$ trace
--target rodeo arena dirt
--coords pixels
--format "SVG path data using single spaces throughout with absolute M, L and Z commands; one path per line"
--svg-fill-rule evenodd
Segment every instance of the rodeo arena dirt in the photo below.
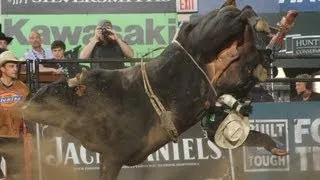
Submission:
M 103 0 L 99 1 L 57 0 L 9 0 L 0 2 L 0 69 L 0 180 L 151 180 L 267 180 L 271 179 L 296 180 L 317 180 L 320 175 L 320 87 L 320 27 L 317 23 L 319 18 L 320 1 L 304 0 L 216 0 Z

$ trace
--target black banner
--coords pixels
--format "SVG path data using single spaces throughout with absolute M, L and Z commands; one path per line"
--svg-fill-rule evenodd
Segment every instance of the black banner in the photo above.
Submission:
M 315 180 L 319 179 L 320 171 L 320 119 L 319 102 L 315 103 L 258 103 L 254 104 L 254 110 L 250 122 L 250 128 L 267 134 L 275 141 L 278 147 L 290 152 L 288 156 L 280 157 L 273 155 L 268 151 L 261 147 L 240 147 L 230 151 L 221 149 L 204 137 L 203 133 L 198 124 L 179 137 L 178 143 L 169 143 L 151 155 L 141 164 L 134 166 L 124 166 L 122 169 L 118 178 L 120 180 L 171 180 L 175 179 L 196 180 L 247 180 L 292 179 L 302 179 Z M 63 168 L 70 167 L 70 171 L 79 176 L 85 179 L 99 179 L 99 169 L 100 161 L 97 153 L 87 151 L 78 141 L 65 134 L 60 134 L 63 136 L 57 136 L 52 139 L 51 143 L 51 152 L 45 154 L 45 149 L 50 146 L 46 145 L 41 146 L 43 156 L 41 158 L 46 160 L 50 156 L 56 159 L 57 166 L 47 166 L 45 162 L 43 165 L 43 176 L 50 177 L 50 171 L 55 173 L 51 180 L 58 179 L 56 174 L 61 174 L 60 170 L 55 171 L 54 168 L 59 167 Z M 46 130 L 40 131 L 46 133 Z
M 6 0 L 1 2 L 2 14 L 81 14 L 85 13 L 90 14 L 97 14 L 120 13 L 169 13 L 176 12 L 176 0 Z

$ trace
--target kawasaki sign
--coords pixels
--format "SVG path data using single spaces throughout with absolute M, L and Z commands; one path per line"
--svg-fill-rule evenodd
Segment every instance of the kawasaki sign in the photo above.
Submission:
M 168 14 L 122 14 L 98 15 L 99 14 L 90 15 L 12 15 L 3 16 L 3 21 L 4 31 L 8 36 L 12 36 L 14 40 L 10 47 L 18 56 L 23 56 L 23 53 L 29 49 L 28 38 L 30 31 L 37 31 L 42 35 L 44 45 L 49 45 L 55 40 L 61 40 L 65 42 L 68 50 L 80 44 L 87 44 L 89 40 L 94 34 L 95 28 L 98 22 L 102 19 L 108 19 L 113 22 L 115 31 L 129 44 L 135 49 L 136 57 L 138 57 L 154 48 L 167 45 L 172 39 L 175 33 L 176 27 L 176 13 L 170 13 Z

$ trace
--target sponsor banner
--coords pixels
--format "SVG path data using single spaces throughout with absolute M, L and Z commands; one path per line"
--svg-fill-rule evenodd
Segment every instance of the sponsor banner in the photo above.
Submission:
M 292 37 L 292 41 L 293 53 L 298 54 L 320 54 L 320 35 L 315 35 L 311 36 L 296 36 Z
M 252 180 L 257 179 L 262 180 L 277 179 L 281 178 L 288 179 L 300 179 L 317 180 L 320 174 L 320 119 L 319 102 L 312 102 L 308 103 L 258 103 L 254 104 L 253 114 L 251 122 L 251 128 L 267 134 L 276 142 L 278 147 L 285 149 L 290 152 L 290 155 L 285 157 L 278 157 L 273 155 L 263 148 L 253 147 L 243 147 L 235 150 L 234 160 L 236 167 L 243 167 L 235 172 L 237 179 L 245 179 Z
M 320 175 L 320 119 L 319 102 L 312 102 L 308 103 L 254 103 L 253 114 L 250 121 L 252 129 L 268 134 L 277 144 L 277 146 L 290 152 L 289 156 L 282 157 L 274 156 L 263 148 L 255 147 L 242 147 L 232 150 L 232 161 L 229 161 L 228 151 L 221 149 L 204 137 L 199 124 L 196 125 L 181 136 L 178 143 L 169 143 L 151 155 L 141 164 L 134 166 L 124 166 L 121 171 L 119 179 L 145 180 L 182 179 L 199 179 L 203 180 L 214 179 L 227 179 L 230 177 L 237 179 L 256 180 L 254 179 L 264 180 L 284 178 L 285 179 L 300 179 L 317 180 Z M 65 134 L 61 136 L 56 136 L 53 141 L 48 141 L 54 144 L 52 153 L 44 153 L 45 146 L 43 142 L 42 153 L 52 155 L 60 165 L 73 167 L 78 175 L 92 179 L 98 179 L 99 175 L 98 171 L 100 162 L 98 153 L 89 152 L 76 140 Z M 44 166 L 44 174 L 52 171 L 51 167 Z M 46 130 L 41 130 L 42 134 L 46 134 Z
M 289 171 L 290 166 L 289 161 L 289 156 L 283 157 L 278 157 L 271 154 L 262 147 L 243 147 L 244 169 L 245 172 L 249 172 L 284 171 Z M 289 151 L 288 123 L 286 119 L 259 119 L 255 120 L 250 120 L 250 129 L 258 131 L 267 134 L 274 139 L 280 144 L 281 144 L 281 148 L 285 149 L 285 150 Z M 257 154 L 256 152 L 260 150 Z
M 73 48 L 79 45 L 83 45 L 88 43 L 91 37 L 93 37 L 96 26 L 101 19 L 108 19 L 112 21 L 114 29 L 122 39 L 132 46 L 135 51 L 135 57 L 140 57 L 147 52 L 158 47 L 165 46 L 173 40 L 177 25 L 177 20 L 176 13 L 170 13 L 166 14 L 101 14 L 87 15 L 83 14 L 63 15 L 2 15 L 2 27 L 6 35 L 14 38 L 9 47 L 19 57 L 23 56 L 24 52 L 28 51 L 31 47 L 28 43 L 28 36 L 31 31 L 38 31 L 42 36 L 45 47 L 50 47 L 50 44 L 55 40 L 61 40 L 65 42 L 68 50 Z M 158 55 L 156 51 L 148 57 L 153 57 Z
M 254 10 L 258 13 L 277 13 L 280 11 L 279 6 L 279 0 L 259 0 L 261 1 L 253 0 L 236 0 L 237 5 L 239 8 L 243 8 L 245 5 L 249 5 L 253 7 Z M 215 1 L 209 0 L 200 0 L 199 3 L 199 13 L 203 14 L 207 12 L 212 10 L 212 9 L 221 7 L 221 6 L 224 2 L 224 0 L 213 0 Z
M 280 52 L 284 53 L 303 54 L 320 54 L 320 35 L 308 35 L 294 34 L 290 34 L 292 35 L 287 35 L 284 40 L 284 44 L 283 48 Z
M 249 5 L 253 7 L 254 10 L 258 13 L 274 13 L 285 12 L 289 10 L 297 10 L 300 12 L 311 12 L 311 11 L 315 12 L 320 11 L 320 1 L 318 0 L 259 0 L 261 1 L 255 0 L 237 0 L 237 4 L 239 8 L 243 8 L 245 5 Z M 199 2 L 199 13 L 203 14 L 215 8 L 218 8 L 223 4 L 224 0 L 214 0 L 216 1 L 208 0 L 202 0 L 200 1 Z
M 1 0 L 2 6 L 2 14 L 24 14 L 28 11 L 28 14 L 87 14 L 94 14 L 117 13 L 171 13 L 176 12 L 176 0 Z
M 308 12 L 309 11 L 320 11 L 320 0 L 279 0 L 279 3 L 281 11 L 286 11 L 293 10 L 304 11 Z
M 205 138 L 198 125 L 197 125 L 181 136 L 178 143 L 169 143 L 154 153 L 148 156 L 144 162 L 135 166 L 124 166 L 122 169 L 118 179 L 125 180 L 139 180 L 144 179 L 144 180 L 183 179 L 221 179 L 228 176 L 230 169 L 228 162 L 228 158 L 225 152 L 220 150 L 218 147 L 206 138 Z M 99 164 L 100 166 L 99 154 L 87 151 L 76 139 L 60 131 L 62 136 L 57 136 L 52 139 L 46 140 L 43 141 L 41 149 L 48 149 L 51 145 L 51 151 L 47 152 L 42 150 L 43 159 L 54 158 L 54 162 L 66 167 L 71 166 L 76 170 L 76 174 L 81 174 L 82 177 L 87 177 L 87 179 L 99 179 Z M 44 165 L 43 167 L 44 177 L 48 173 L 54 171 L 53 167 Z M 56 133 L 58 129 L 45 127 L 41 132 L 45 134 L 53 129 Z

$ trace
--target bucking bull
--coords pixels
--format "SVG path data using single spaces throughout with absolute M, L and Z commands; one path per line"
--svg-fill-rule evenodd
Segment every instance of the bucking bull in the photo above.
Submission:
M 173 42 L 156 58 L 148 62 L 125 69 L 113 70 L 106 70 L 96 69 L 88 72 L 84 71 L 74 79 L 63 79 L 43 87 L 36 93 L 25 108 L 24 114 L 27 119 L 61 128 L 78 139 L 87 149 L 101 154 L 101 180 L 115 180 L 120 170 L 123 165 L 135 165 L 144 161 L 147 156 L 171 141 L 176 140 L 177 136 L 187 130 L 201 120 L 203 112 L 214 105 L 220 95 L 231 94 L 238 99 L 246 96 L 255 83 L 265 79 L 268 67 L 273 60 L 270 56 L 272 52 L 268 47 L 271 38 L 269 25 L 255 14 L 252 8 L 247 6 L 240 10 L 236 8 L 233 1 L 227 1 L 220 9 L 216 9 L 194 22 L 186 23 L 182 25 Z

